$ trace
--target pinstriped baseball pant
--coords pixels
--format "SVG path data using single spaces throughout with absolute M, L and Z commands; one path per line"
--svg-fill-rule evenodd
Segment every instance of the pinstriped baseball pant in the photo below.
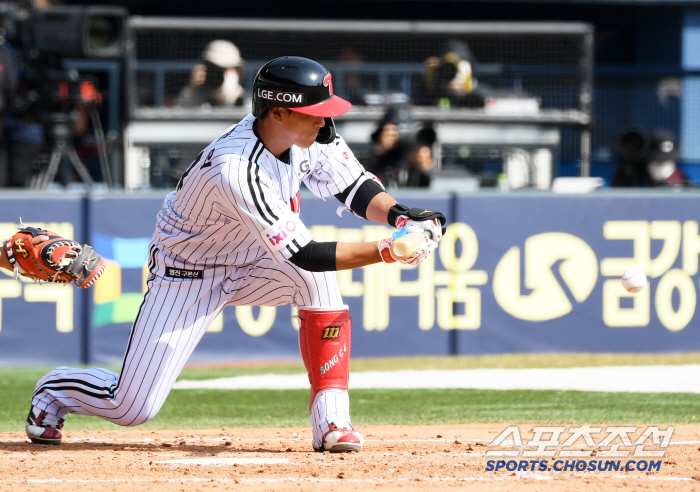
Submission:
M 343 305 L 334 272 L 307 272 L 288 262 L 277 264 L 271 259 L 261 259 L 241 267 L 221 266 L 204 269 L 202 279 L 176 279 L 165 277 L 166 268 L 196 269 L 196 267 L 174 261 L 151 246 L 151 274 L 148 281 L 148 288 L 132 328 L 120 373 L 100 368 L 87 369 L 59 367 L 42 377 L 37 384 L 32 403 L 41 409 L 64 418 L 69 413 L 98 416 L 119 425 L 134 426 L 150 421 L 160 410 L 177 378 L 194 349 L 214 319 L 226 305 L 255 305 L 276 306 L 290 304 L 297 306 L 334 307 Z

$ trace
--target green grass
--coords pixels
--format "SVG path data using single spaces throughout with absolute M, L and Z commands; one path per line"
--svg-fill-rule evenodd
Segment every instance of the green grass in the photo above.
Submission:
M 443 424 L 484 422 L 523 423 L 527 422 L 584 424 L 589 423 L 676 424 L 695 423 L 700 403 L 700 394 L 648 394 L 557 391 L 426 390 L 351 390 L 353 421 L 358 425 L 381 424 Z M 143 427 L 152 429 L 173 428 L 263 427 L 273 426 L 308 426 L 307 406 L 309 392 L 301 390 L 274 391 L 270 390 L 178 390 L 172 392 L 158 416 Z M 442 358 L 358 359 L 352 362 L 353 371 L 411 369 L 436 369 L 562 367 L 614 365 L 692 364 L 700 362 L 700 354 L 656 355 L 567 354 L 563 355 L 520 355 Z M 22 431 L 34 385 L 47 369 L 0 369 L 0 431 Z M 281 364 L 185 369 L 179 379 L 204 379 L 249 374 L 304 372 L 302 364 Z M 119 427 L 94 417 L 70 416 L 66 429 L 119 429 Z

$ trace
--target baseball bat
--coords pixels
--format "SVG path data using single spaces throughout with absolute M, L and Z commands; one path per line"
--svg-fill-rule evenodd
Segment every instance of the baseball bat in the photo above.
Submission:
M 403 230 L 393 234 L 394 238 L 390 247 L 392 256 L 398 260 L 402 260 L 411 256 L 421 248 L 423 241 L 422 234 L 407 233 Z

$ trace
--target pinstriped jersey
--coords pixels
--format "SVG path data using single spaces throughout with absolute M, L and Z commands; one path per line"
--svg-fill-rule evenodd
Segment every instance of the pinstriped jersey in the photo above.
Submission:
M 183 174 L 175 190 L 167 196 L 158 215 L 154 242 L 164 253 L 185 266 L 241 265 L 269 256 L 279 263 L 289 258 L 312 240 L 307 229 L 298 216 L 300 182 L 304 183 L 317 197 L 325 198 L 342 192 L 366 173 L 340 135 L 328 145 L 315 143 L 308 149 L 291 146 L 288 163 L 280 161 L 264 145 L 254 130 L 253 124 L 256 119 L 252 114 L 232 126 L 220 137 L 205 148 Z

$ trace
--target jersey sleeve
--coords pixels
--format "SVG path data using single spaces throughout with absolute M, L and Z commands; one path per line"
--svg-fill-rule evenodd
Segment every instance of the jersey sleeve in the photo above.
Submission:
M 360 178 L 366 172 L 341 136 L 337 135 L 334 141 L 328 145 L 314 144 L 309 150 L 309 156 L 311 160 L 311 172 L 304 177 L 303 181 L 309 190 L 317 196 L 323 198 L 336 195 L 343 192 Z
M 222 166 L 220 188 L 223 204 L 253 233 L 257 235 L 259 241 L 278 264 L 288 259 L 312 240 L 310 233 L 298 216 L 292 212 L 288 204 L 282 201 L 276 191 L 279 187 L 275 180 L 255 163 L 238 156 L 231 155 L 228 162 Z

